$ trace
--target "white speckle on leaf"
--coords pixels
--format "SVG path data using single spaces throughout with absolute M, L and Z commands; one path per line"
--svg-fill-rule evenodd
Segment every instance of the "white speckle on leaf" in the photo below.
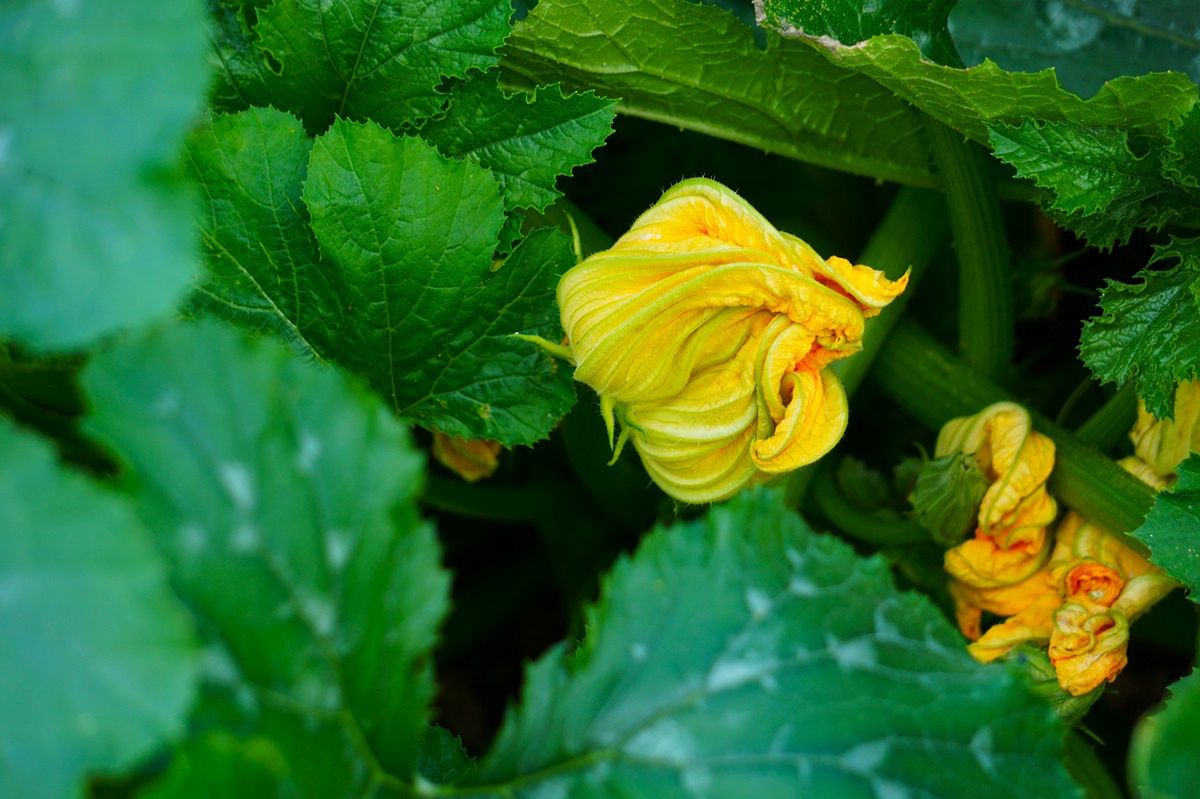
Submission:
M 806 577 L 797 574 L 793 576 L 789 582 L 788 587 L 789 592 L 800 597 L 811 597 L 819 595 L 820 591 L 819 587 Z
M 244 464 L 237 462 L 228 462 L 220 465 L 218 474 L 223 487 L 233 502 L 240 510 L 247 511 L 252 510 L 256 503 L 256 495 L 253 476 L 249 470 Z
M 804 564 L 805 560 L 804 556 L 799 551 L 791 547 L 785 548 L 785 555 L 790 564 L 794 567 L 799 568 Z
M 207 547 L 207 536 L 203 527 L 197 523 L 191 522 L 183 525 L 178 532 L 179 547 L 183 553 L 190 555 L 197 555 Z
M 702 794 L 711 787 L 713 780 L 712 774 L 708 767 L 701 765 L 693 765 L 684 769 L 682 776 L 682 782 L 685 789 L 693 795 Z
M 1049 27 L 1057 48 L 1068 52 L 1081 49 L 1091 44 L 1104 30 L 1106 23 L 1102 18 L 1069 7 L 1064 3 L 1057 0 L 1046 3 L 1045 12 Z
M 325 552 L 326 558 L 332 570 L 341 571 L 345 566 L 350 558 L 352 547 L 352 541 L 350 535 L 343 531 L 335 528 L 330 528 L 325 533 Z
M 773 604 L 770 595 L 765 591 L 759 588 L 752 587 L 746 589 L 745 596 L 746 603 L 752 615 L 756 620 L 764 618 L 770 613 Z
M 301 472 L 307 474 L 311 472 L 322 450 L 322 446 L 320 440 L 310 433 L 306 431 L 301 434 L 299 449 L 296 460 L 297 469 Z
M 758 682 L 765 692 L 772 693 L 778 690 L 778 683 L 772 673 L 766 673 L 759 677 Z
M 305 618 L 319 636 L 326 637 L 332 633 L 336 616 L 335 608 L 327 598 L 312 594 L 308 594 L 300 597 L 300 605 Z
M 182 403 L 180 394 L 177 390 L 170 388 L 165 391 L 156 399 L 152 405 L 152 409 L 155 414 L 161 418 L 166 419 L 171 418 L 179 413 Z
M 876 799 L 909 799 L 911 794 L 908 788 L 898 783 L 892 781 L 876 779 L 871 782 Z
M 895 641 L 903 640 L 903 637 L 898 627 L 886 617 L 886 605 L 880 605 L 876 607 L 874 614 L 874 624 L 876 635 L 880 640 Z
M 685 765 L 695 757 L 696 743 L 692 733 L 673 718 L 665 717 L 639 732 L 624 745 L 623 750 L 641 758 L 657 760 L 676 765 Z
M 831 636 L 827 636 L 826 641 L 827 648 L 840 667 L 848 669 L 854 669 L 858 668 L 867 669 L 874 668 L 877 664 L 877 657 L 874 645 L 869 638 L 864 637 L 842 642 Z
M 641 662 L 645 661 L 648 655 L 648 651 L 646 645 L 640 642 L 635 642 L 630 647 L 630 657 L 635 662 Z
M 258 550 L 261 544 L 261 539 L 257 527 L 249 523 L 245 523 L 238 526 L 234 531 L 230 539 L 230 546 L 233 551 L 240 553 L 250 553 Z
M 891 748 L 890 742 L 884 739 L 862 743 L 854 746 L 844 752 L 840 758 L 841 762 L 846 770 L 856 773 L 867 775 L 875 773 L 885 760 Z
M 984 771 L 994 775 L 996 771 L 994 756 L 992 732 L 990 727 L 981 727 L 971 739 L 970 749 L 976 760 Z
M 778 755 L 787 751 L 790 738 L 794 730 L 794 726 L 789 722 L 780 726 L 773 736 L 769 744 L 768 753 L 772 755 Z
M 706 680 L 706 689 L 711 692 L 717 692 L 729 689 L 759 679 L 777 665 L 773 659 L 748 657 L 741 659 L 723 659 L 714 664 Z
M 13 130 L 12 126 L 6 126 L 0 129 L 0 169 L 4 169 L 3 168 L 10 157 L 11 144 L 13 139 Z

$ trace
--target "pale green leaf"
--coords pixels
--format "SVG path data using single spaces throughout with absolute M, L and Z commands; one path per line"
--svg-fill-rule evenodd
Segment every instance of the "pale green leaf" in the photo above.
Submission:
M 93 771 L 115 771 L 130 768 L 180 732 L 192 698 L 199 657 L 184 608 L 167 587 L 165 563 L 126 501 L 58 465 L 50 445 L 0 419 L 0 642 L 0 796 L 27 799 L 63 799 L 82 795 L 84 775 Z
M 1101 294 L 1100 305 L 1102 313 L 1087 322 L 1081 337 L 1080 352 L 1082 359 L 1101 381 L 1122 384 L 1130 380 L 1136 380 L 1137 392 L 1149 411 L 1159 418 L 1172 417 L 1176 383 L 1200 375 L 1200 305 L 1195 294 L 1200 286 L 1200 239 L 1184 240 L 1173 239 L 1170 244 L 1157 248 L 1151 265 L 1167 260 L 1179 260 L 1176 265 L 1168 269 L 1146 269 L 1139 273 L 1140 282 L 1127 284 L 1110 281 Z
M 456 794 L 483 797 L 833 797 L 848 799 L 911 796 L 964 797 L 1079 796 L 1060 761 L 1063 731 L 1050 710 L 1006 665 L 981 666 L 966 653 L 964 641 L 924 597 L 896 592 L 882 559 L 861 559 L 843 542 L 810 532 L 775 493 L 755 490 L 711 510 L 707 518 L 651 533 L 633 558 L 620 561 L 609 577 L 598 605 L 587 614 L 587 637 L 573 655 L 558 646 L 530 668 L 521 705 L 510 713 L 491 752 Z
M 756 45 L 753 32 L 726 11 L 681 0 L 545 0 L 514 28 L 503 64 L 513 78 L 531 84 L 561 82 L 574 89 L 590 89 L 620 99 L 620 112 L 702 132 L 771 152 L 833 168 L 924 186 L 936 185 L 921 119 L 909 107 L 872 81 L 837 68 L 806 47 L 767 34 L 765 51 Z
M 407 432 L 382 403 L 334 369 L 305 362 L 271 339 L 248 340 L 226 326 L 211 322 L 157 329 L 98 355 L 82 379 L 92 410 L 85 427 L 118 457 L 140 514 L 171 561 L 173 583 L 198 618 L 210 644 L 209 678 L 233 694 L 238 712 L 255 720 L 254 730 L 291 756 L 291 767 L 309 774 L 324 759 L 352 764 L 321 779 L 348 785 L 380 776 L 382 768 L 398 774 L 413 774 L 434 690 L 430 652 L 447 605 L 448 577 L 438 564 L 438 548 L 432 529 L 418 519 L 415 508 L 424 470 Z M 212 713 L 207 699 L 196 712 Z
M 1177 469 L 1178 478 L 1172 487 L 1157 495 L 1155 503 L 1143 524 L 1130 534 L 1144 543 L 1150 548 L 1150 560 L 1184 585 L 1191 600 L 1200 603 L 1200 455 L 1194 454 Z
M 505 94 L 498 84 L 495 72 L 477 77 L 455 87 L 447 114 L 424 125 L 420 134 L 447 156 L 470 159 L 491 170 L 500 183 L 506 209 L 529 208 L 541 212 L 561 195 L 555 187 L 556 179 L 593 160 L 592 154 L 610 134 L 616 103 L 589 92 L 565 94 L 558 85 L 542 87 L 531 93 Z
M 430 145 L 414 137 L 397 137 L 377 126 L 338 121 L 315 145 L 303 195 L 312 216 L 312 225 L 326 260 L 343 275 L 349 291 L 348 314 L 352 319 L 330 357 L 365 376 L 401 416 L 453 435 L 497 440 L 507 444 L 528 444 L 545 437 L 575 400 L 570 371 L 539 348 L 511 334 L 533 334 L 556 340 L 561 337 L 554 293 L 559 276 L 575 262 L 568 238 L 547 229 L 528 236 L 505 260 L 492 264 L 505 214 L 499 186 L 490 172 L 470 162 L 446 160 Z
M 1189 799 L 1195 795 L 1196 786 L 1200 784 L 1200 761 L 1196 756 L 1196 747 L 1200 737 L 1200 673 L 1194 671 L 1170 687 L 1168 699 L 1161 708 L 1143 718 L 1135 727 L 1131 744 L 1129 765 L 1130 781 L 1139 799 Z
M 189 218 L 191 196 L 173 173 L 185 130 L 200 106 L 207 74 L 204 64 L 205 33 L 200 0 L 165 3 L 152 0 L 92 0 L 64 3 L 47 0 L 18 0 L 0 8 L 0 198 L 0 336 L 17 338 L 37 348 L 75 348 L 111 331 L 169 313 L 182 296 L 197 267 Z
M 820 2 L 799 0 L 757 0 L 762 9 L 760 22 L 773 29 L 787 29 L 790 33 L 818 37 L 825 36 L 847 45 L 852 45 L 880 34 L 894 33 L 903 35 L 915 41 L 926 56 L 945 63 L 952 57 L 953 47 L 947 29 L 947 16 L 957 0 L 824 0 Z

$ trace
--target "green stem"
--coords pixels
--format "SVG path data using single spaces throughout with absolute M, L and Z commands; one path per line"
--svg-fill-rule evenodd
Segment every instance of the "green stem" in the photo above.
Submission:
M 832 474 L 832 470 L 827 463 L 818 469 L 812 481 L 813 502 L 819 511 L 835 526 L 850 536 L 876 546 L 893 546 L 929 542 L 929 535 L 916 523 L 901 519 L 885 519 L 863 511 L 851 504 L 843 495 Z
M 841 380 L 848 395 L 852 396 L 872 365 L 892 328 L 901 317 L 915 289 L 945 242 L 948 231 L 945 202 L 940 194 L 926 190 L 904 187 L 899 190 L 887 212 L 867 243 L 859 259 L 860 263 L 882 271 L 891 279 L 897 279 L 910 269 L 908 289 L 868 322 L 863 339 L 862 351 L 851 357 L 837 362 L 831 367 Z
M 1101 451 L 1106 451 L 1123 439 L 1130 431 L 1136 419 L 1137 413 L 1137 398 L 1134 384 L 1130 382 L 1121 387 L 1113 396 L 1075 431 L 1075 436 L 1082 442 Z
M 910 322 L 902 322 L 891 332 L 872 375 L 882 389 L 895 401 L 925 425 L 936 430 L 951 418 L 973 414 L 996 401 L 1016 401 L 1002 389 L 976 373 L 948 352 L 928 334 Z M 1053 439 L 1057 448 L 1055 469 L 1051 477 L 1051 490 L 1061 503 L 1076 510 L 1094 522 L 1119 535 L 1140 526 L 1153 501 L 1153 493 L 1150 488 L 1123 470 L 1113 461 L 1041 415 L 1033 412 L 1035 427 Z M 1122 535 L 1126 543 L 1140 551 L 1146 550 L 1140 543 Z
M 576 493 L 577 489 L 573 484 L 545 482 L 521 487 L 470 484 L 458 479 L 430 475 L 421 502 L 430 508 L 470 518 L 511 523 L 535 523 L 546 519 L 549 509 L 563 496 Z
M 926 118 L 926 126 L 933 155 L 945 190 L 950 221 L 960 265 L 959 324 L 959 345 L 963 360 L 980 374 L 991 379 L 1001 378 L 1009 364 L 1013 351 L 1014 317 L 1008 248 L 997 193 L 989 172 L 988 156 L 978 146 L 964 140 L 960 134 L 931 118 Z
M 866 325 L 862 351 L 849 358 L 836 362 L 830 367 L 839 378 L 848 396 L 852 396 L 870 369 L 891 329 L 902 316 L 908 301 L 944 243 L 948 230 L 944 201 L 939 193 L 903 186 L 898 191 L 891 205 L 864 248 L 858 262 L 882 271 L 891 279 L 897 279 L 909 269 L 909 283 L 905 292 L 894 300 Z M 790 507 L 800 507 L 811 483 L 814 467 L 806 467 L 792 473 L 780 482 Z

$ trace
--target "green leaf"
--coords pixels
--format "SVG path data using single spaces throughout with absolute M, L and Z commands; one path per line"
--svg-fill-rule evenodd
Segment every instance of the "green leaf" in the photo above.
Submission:
M 328 354 L 345 326 L 349 294 L 340 274 L 323 263 L 300 195 L 313 143 L 294 116 L 277 110 L 256 108 L 232 116 L 218 115 L 193 132 L 187 149 L 189 172 L 203 193 L 203 211 L 199 223 L 206 254 L 206 274 L 191 298 L 189 310 L 214 314 L 252 329 L 276 333 L 310 355 Z
M 590 92 L 565 94 L 558 85 L 542 87 L 529 94 L 505 94 L 498 85 L 496 73 L 486 73 L 454 88 L 448 113 L 421 128 L 421 135 L 449 157 L 468 158 L 491 170 L 499 181 L 507 209 L 530 208 L 540 212 L 562 195 L 555 188 L 556 178 L 592 161 L 592 152 L 602 144 L 611 132 L 616 103 Z
M 529 84 L 557 82 L 620 98 L 619 111 L 686 128 L 819 165 L 922 186 L 937 186 L 920 117 L 874 82 L 836 68 L 804 46 L 767 34 L 765 51 L 756 46 L 753 32 L 723 9 L 676 0 L 556 0 L 541 3 L 514 30 L 507 47 L 504 64 L 510 76 Z
M 311 132 L 322 131 L 338 116 L 371 120 L 398 130 L 440 111 L 448 98 L 439 85 L 447 78 L 464 78 L 473 70 L 485 70 L 498 65 L 497 51 L 509 32 L 510 2 L 506 0 L 439 0 L 417 3 L 406 0 L 352 0 L 330 4 L 321 0 L 277 0 L 259 12 L 252 33 L 253 43 L 268 54 L 273 68 L 264 74 L 257 62 L 236 61 L 229 73 L 230 82 L 241 87 L 247 104 L 272 105 L 292 111 L 303 119 Z
M 211 680 L 220 680 L 242 705 L 255 709 L 261 732 L 281 748 L 314 747 L 315 737 L 328 738 L 327 757 L 352 762 L 346 781 L 413 773 L 434 688 L 430 653 L 447 606 L 448 577 L 438 564 L 438 548 L 432 529 L 417 518 L 415 503 L 422 481 L 422 461 L 389 410 L 334 369 L 302 361 L 271 339 L 246 340 L 223 324 L 210 323 L 177 325 L 154 331 L 102 353 L 89 366 L 82 381 L 93 408 L 86 427 L 121 459 L 141 516 L 170 559 L 174 584 L 201 622 L 210 643 Z M 304 750 L 292 760 L 301 770 L 314 767 Z
M 947 16 L 957 0 L 841 0 L 828 0 L 819 4 L 800 0 L 759 0 L 764 12 L 760 16 L 761 23 L 773 29 L 787 29 L 793 33 L 815 37 L 828 36 L 846 45 L 852 45 L 880 34 L 896 33 L 914 40 L 925 55 L 943 62 L 954 52 L 947 28 Z
M 1082 127 L 1108 127 L 1124 130 L 1133 135 L 1161 137 L 1170 125 L 1179 121 L 1197 102 L 1198 88 L 1186 75 L 1166 73 L 1116 78 L 1103 85 L 1093 98 L 1085 100 L 1063 89 L 1050 68 L 1034 73 L 1006 72 L 990 60 L 966 69 L 952 68 L 924 59 L 918 45 L 908 37 L 895 34 L 878 35 L 852 46 L 826 38 L 809 37 L 794 31 L 789 34 L 802 40 L 835 64 L 873 78 L 907 102 L 979 143 L 988 143 L 988 126 L 1019 124 L 1028 119 L 1053 122 L 1070 121 Z
M 25 799 L 55 799 L 80 795 L 82 778 L 89 771 L 127 769 L 180 730 L 192 700 L 198 657 L 185 611 L 167 587 L 165 565 L 131 509 L 118 496 L 58 466 L 50 445 L 0 419 L 0 641 L 0 795 Z
M 1200 287 L 1200 239 L 1184 240 L 1172 239 L 1170 243 L 1156 248 L 1151 265 L 1170 259 L 1178 259 L 1176 266 L 1163 270 L 1144 270 L 1138 274 L 1142 282 L 1127 284 L 1110 281 L 1102 292 L 1100 302 L 1102 314 L 1087 321 L 1082 334 L 1080 352 L 1083 360 L 1101 382 L 1123 383 L 1136 379 L 1137 393 L 1151 413 L 1160 418 L 1171 418 L 1176 384 L 1200 374 L 1200 305 L 1195 294 Z
M 1150 550 L 1150 560 L 1186 587 L 1190 600 L 1200 603 L 1200 455 L 1193 454 L 1177 469 L 1178 479 L 1171 488 L 1157 495 L 1155 503 L 1143 524 L 1132 532 L 1132 536 L 1146 544 Z
M 971 66 L 989 58 L 1008 71 L 1027 72 L 1053 67 L 1063 87 L 1084 97 L 1094 94 L 1105 81 L 1121 76 L 1170 71 L 1187 74 L 1194 80 L 1200 80 L 1200 5 L 1190 0 L 1069 0 L 959 0 L 949 16 L 949 30 L 963 60 Z
M 1180 123 L 1169 128 L 1163 171 L 1164 175 L 1178 184 L 1192 188 L 1200 188 L 1200 106 L 1196 106 Z
M 1135 728 L 1131 744 L 1129 765 L 1130 781 L 1139 799 L 1185 799 L 1194 796 L 1196 785 L 1200 783 L 1200 762 L 1196 757 L 1196 743 L 1200 738 L 1200 673 L 1194 671 L 1170 687 L 1168 697 L 1162 708 L 1142 719 Z
M 575 401 L 570 371 L 535 346 L 512 336 L 518 332 L 556 339 L 561 336 L 554 294 L 559 275 L 575 262 L 568 239 L 558 231 L 544 230 L 530 235 L 502 263 L 491 262 L 505 214 L 498 184 L 489 172 L 469 161 L 449 161 L 420 139 L 396 136 L 377 126 L 338 121 L 314 146 L 304 195 L 323 254 L 350 286 L 349 313 L 354 319 L 330 356 L 366 377 L 401 416 L 452 435 L 496 440 L 506 444 L 528 444 L 543 438 Z
M 1109 128 L 1085 128 L 1067 122 L 1039 124 L 1029 121 L 1017 126 L 997 126 L 989 129 L 990 142 L 996 156 L 1016 168 L 1018 176 L 1031 178 L 1035 184 L 1053 192 L 1054 202 L 1046 204 L 1048 212 L 1064 225 L 1082 233 L 1093 246 L 1104 247 L 1127 241 L 1135 228 L 1158 228 L 1175 219 L 1200 220 L 1200 194 L 1194 194 L 1163 175 L 1163 165 L 1157 151 L 1138 156 L 1131 151 L 1127 133 Z
M 172 173 L 187 125 L 199 109 L 207 76 L 204 66 L 204 25 L 199 0 L 171 3 L 107 0 L 63 4 L 44 0 L 21 0 L 0 7 L 0 213 L 0 337 L 14 337 L 36 348 L 76 348 L 108 332 L 169 313 L 194 275 L 196 259 L 188 221 L 191 197 Z
M 814 534 L 771 492 L 754 490 L 712 510 L 704 519 L 651 533 L 634 557 L 618 563 L 587 620 L 588 636 L 573 655 L 558 646 L 529 669 L 522 705 L 508 716 L 494 748 L 468 782 L 480 797 L 588 796 L 721 797 L 814 796 L 844 799 L 910 796 L 1078 796 L 1059 759 L 1063 732 L 1049 710 L 1008 667 L 979 665 L 966 654 L 962 639 L 923 596 L 896 592 L 882 558 L 861 559 L 837 539 Z

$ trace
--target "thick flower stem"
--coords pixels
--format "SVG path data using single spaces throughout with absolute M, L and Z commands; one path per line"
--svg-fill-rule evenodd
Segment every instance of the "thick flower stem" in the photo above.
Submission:
M 827 461 L 815 470 L 815 476 L 812 481 L 812 503 L 837 528 L 859 540 L 877 546 L 909 545 L 919 543 L 929 543 L 930 536 L 915 522 L 904 519 L 886 519 L 861 510 L 846 499 L 834 478 L 832 469 Z
M 1075 435 L 1080 441 L 1101 451 L 1108 449 L 1127 436 L 1137 417 L 1137 399 L 1134 384 L 1130 382 L 1123 386 L 1100 408 L 1075 431 Z
M 935 161 L 943 183 L 959 264 L 959 347 L 963 360 L 978 373 L 990 379 L 1000 379 L 1009 365 L 1013 351 L 1014 321 L 1009 255 L 997 193 L 989 172 L 988 157 L 978 146 L 964 140 L 960 134 L 931 118 L 926 118 L 926 127 Z
M 1017 401 L 998 386 L 976 373 L 912 322 L 902 321 L 893 329 L 871 374 L 882 389 L 898 404 L 924 424 L 936 430 L 951 418 L 973 414 L 996 401 Z M 1144 552 L 1144 546 L 1123 534 L 1140 526 L 1153 501 L 1152 490 L 1119 467 L 1115 462 L 1040 414 L 1033 413 L 1035 427 L 1053 439 L 1057 447 L 1056 464 L 1050 483 L 1051 491 L 1063 505 L 1073 508 L 1089 519 L 1122 537 L 1129 546 Z

